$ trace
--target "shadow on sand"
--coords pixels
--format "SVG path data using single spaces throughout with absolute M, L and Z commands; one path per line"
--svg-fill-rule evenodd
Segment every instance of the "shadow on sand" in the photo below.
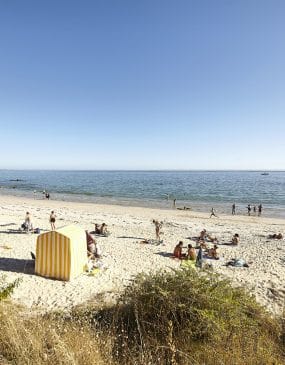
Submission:
M 19 259 L 3 257 L 0 257 L 0 271 L 7 271 L 19 273 L 30 274 L 28 275 L 34 274 L 35 265 L 35 261 L 34 260 L 24 259 Z

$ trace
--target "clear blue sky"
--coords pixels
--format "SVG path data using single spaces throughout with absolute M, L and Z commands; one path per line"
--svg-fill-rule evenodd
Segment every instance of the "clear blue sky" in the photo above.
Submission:
M 114 0 L 86 1 L 60 0 L 56 1 L 2 0 L 0 4 L 0 118 L 1 136 L 0 149 L 1 157 L 0 168 L 137 169 L 285 169 L 285 0 L 160 0 Z

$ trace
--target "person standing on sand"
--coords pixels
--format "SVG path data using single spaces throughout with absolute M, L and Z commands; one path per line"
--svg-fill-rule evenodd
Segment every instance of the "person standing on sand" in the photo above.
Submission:
M 261 216 L 263 207 L 262 208 L 262 204 L 259 204 L 258 207 L 258 216 Z
M 177 198 L 173 199 L 173 207 L 175 210 L 176 206 L 176 199 Z
M 247 208 L 248 214 L 249 217 L 251 214 L 251 206 L 252 205 L 248 204 Z
M 156 239 L 159 241 L 160 241 L 160 237 L 161 231 L 160 231 L 162 227 L 163 223 L 164 222 L 158 222 L 158 220 L 153 220 L 153 223 L 155 226 Z
M 232 208 L 232 215 L 235 215 L 236 212 L 235 211 L 236 208 L 235 203 L 233 203 Z
M 56 216 L 54 212 L 55 211 L 51 211 L 50 217 L 49 221 L 51 225 L 51 230 L 55 230 L 56 229 L 55 226 Z
M 210 218 L 213 216 L 218 218 L 219 217 L 215 214 L 215 210 L 212 206 L 211 211 Z

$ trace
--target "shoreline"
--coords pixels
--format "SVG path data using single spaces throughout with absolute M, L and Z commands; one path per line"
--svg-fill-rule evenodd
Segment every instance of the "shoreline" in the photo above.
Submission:
M 206 219 L 210 217 L 210 211 L 203 211 L 188 209 L 184 210 L 184 209 L 171 208 L 155 206 L 131 205 L 116 203 L 113 204 L 108 202 L 105 203 L 101 202 L 91 202 L 72 200 L 68 200 L 50 199 L 50 200 L 38 198 L 34 198 L 26 196 L 11 195 L 5 194 L 2 195 L 0 190 L 0 205 L 7 197 L 7 201 L 15 199 L 15 203 L 20 200 L 26 202 L 26 204 L 37 205 L 37 201 L 39 204 L 52 205 L 62 207 L 70 205 L 79 207 L 83 208 L 90 207 L 108 207 L 115 211 L 125 209 L 133 209 L 154 211 L 161 211 L 175 213 L 183 215 L 186 214 L 190 217 L 194 218 L 197 217 Z M 257 214 L 249 216 L 245 213 L 244 214 L 236 213 L 235 215 L 223 213 L 217 213 L 218 215 L 218 219 L 220 218 L 238 221 L 245 221 L 249 223 L 261 220 L 267 220 L 269 224 L 271 221 L 278 222 L 278 224 L 285 224 L 285 217 L 275 216 L 267 216 L 263 214 L 259 217 Z M 217 218 L 214 217 L 213 220 Z
M 105 298 L 110 301 L 128 285 L 134 276 L 141 272 L 151 272 L 163 269 L 179 268 L 180 263 L 169 257 L 178 241 L 183 240 L 185 249 L 188 243 L 193 243 L 190 238 L 198 235 L 203 228 L 220 239 L 219 252 L 220 260 L 207 260 L 216 272 L 230 279 L 233 284 L 246 287 L 264 305 L 273 313 L 281 313 L 285 299 L 285 246 L 284 241 L 268 240 L 268 234 L 281 232 L 285 234 L 285 220 L 275 218 L 222 215 L 218 218 L 209 218 L 209 214 L 199 212 L 99 204 L 48 200 L 39 200 L 0 195 L 0 275 L 6 275 L 8 282 L 20 278 L 21 282 L 13 295 L 13 299 L 34 310 L 43 310 L 47 311 L 58 309 L 68 311 L 75 306 L 94 299 Z M 14 232 L 23 222 L 26 211 L 31 211 L 34 228 L 39 227 L 43 232 L 50 229 L 48 218 L 51 210 L 55 210 L 57 217 L 57 229 L 72 223 L 90 231 L 94 229 L 94 222 L 107 223 L 111 236 L 96 238 L 103 253 L 102 261 L 105 266 L 94 277 L 84 274 L 69 282 L 63 282 L 41 277 L 25 271 L 31 259 L 30 252 L 35 252 L 37 234 L 18 234 Z M 147 244 L 139 243 L 144 239 L 154 239 L 155 234 L 152 219 L 163 221 L 163 245 Z M 249 268 L 230 268 L 223 265 L 233 257 L 241 257 L 248 262 L 253 262 Z M 241 244 L 236 247 L 223 245 L 237 232 L 241 235 Z

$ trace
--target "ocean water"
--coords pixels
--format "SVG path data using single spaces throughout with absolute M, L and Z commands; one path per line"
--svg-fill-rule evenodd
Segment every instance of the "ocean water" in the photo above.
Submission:
M 231 213 L 231 203 L 235 202 L 237 213 L 246 215 L 246 204 L 254 205 L 263 204 L 265 216 L 276 216 L 285 218 L 285 172 L 269 172 L 268 176 L 262 175 L 262 171 L 80 171 L 8 170 L 0 170 L 0 194 L 4 194 L 35 197 L 37 199 L 43 199 L 42 190 L 50 192 L 51 199 L 113 204 L 167 208 L 171 208 L 175 197 L 177 208 L 186 206 L 198 211 L 210 211 L 211 207 L 216 208 L 218 213 Z M 34 196 L 34 190 L 38 191 Z

